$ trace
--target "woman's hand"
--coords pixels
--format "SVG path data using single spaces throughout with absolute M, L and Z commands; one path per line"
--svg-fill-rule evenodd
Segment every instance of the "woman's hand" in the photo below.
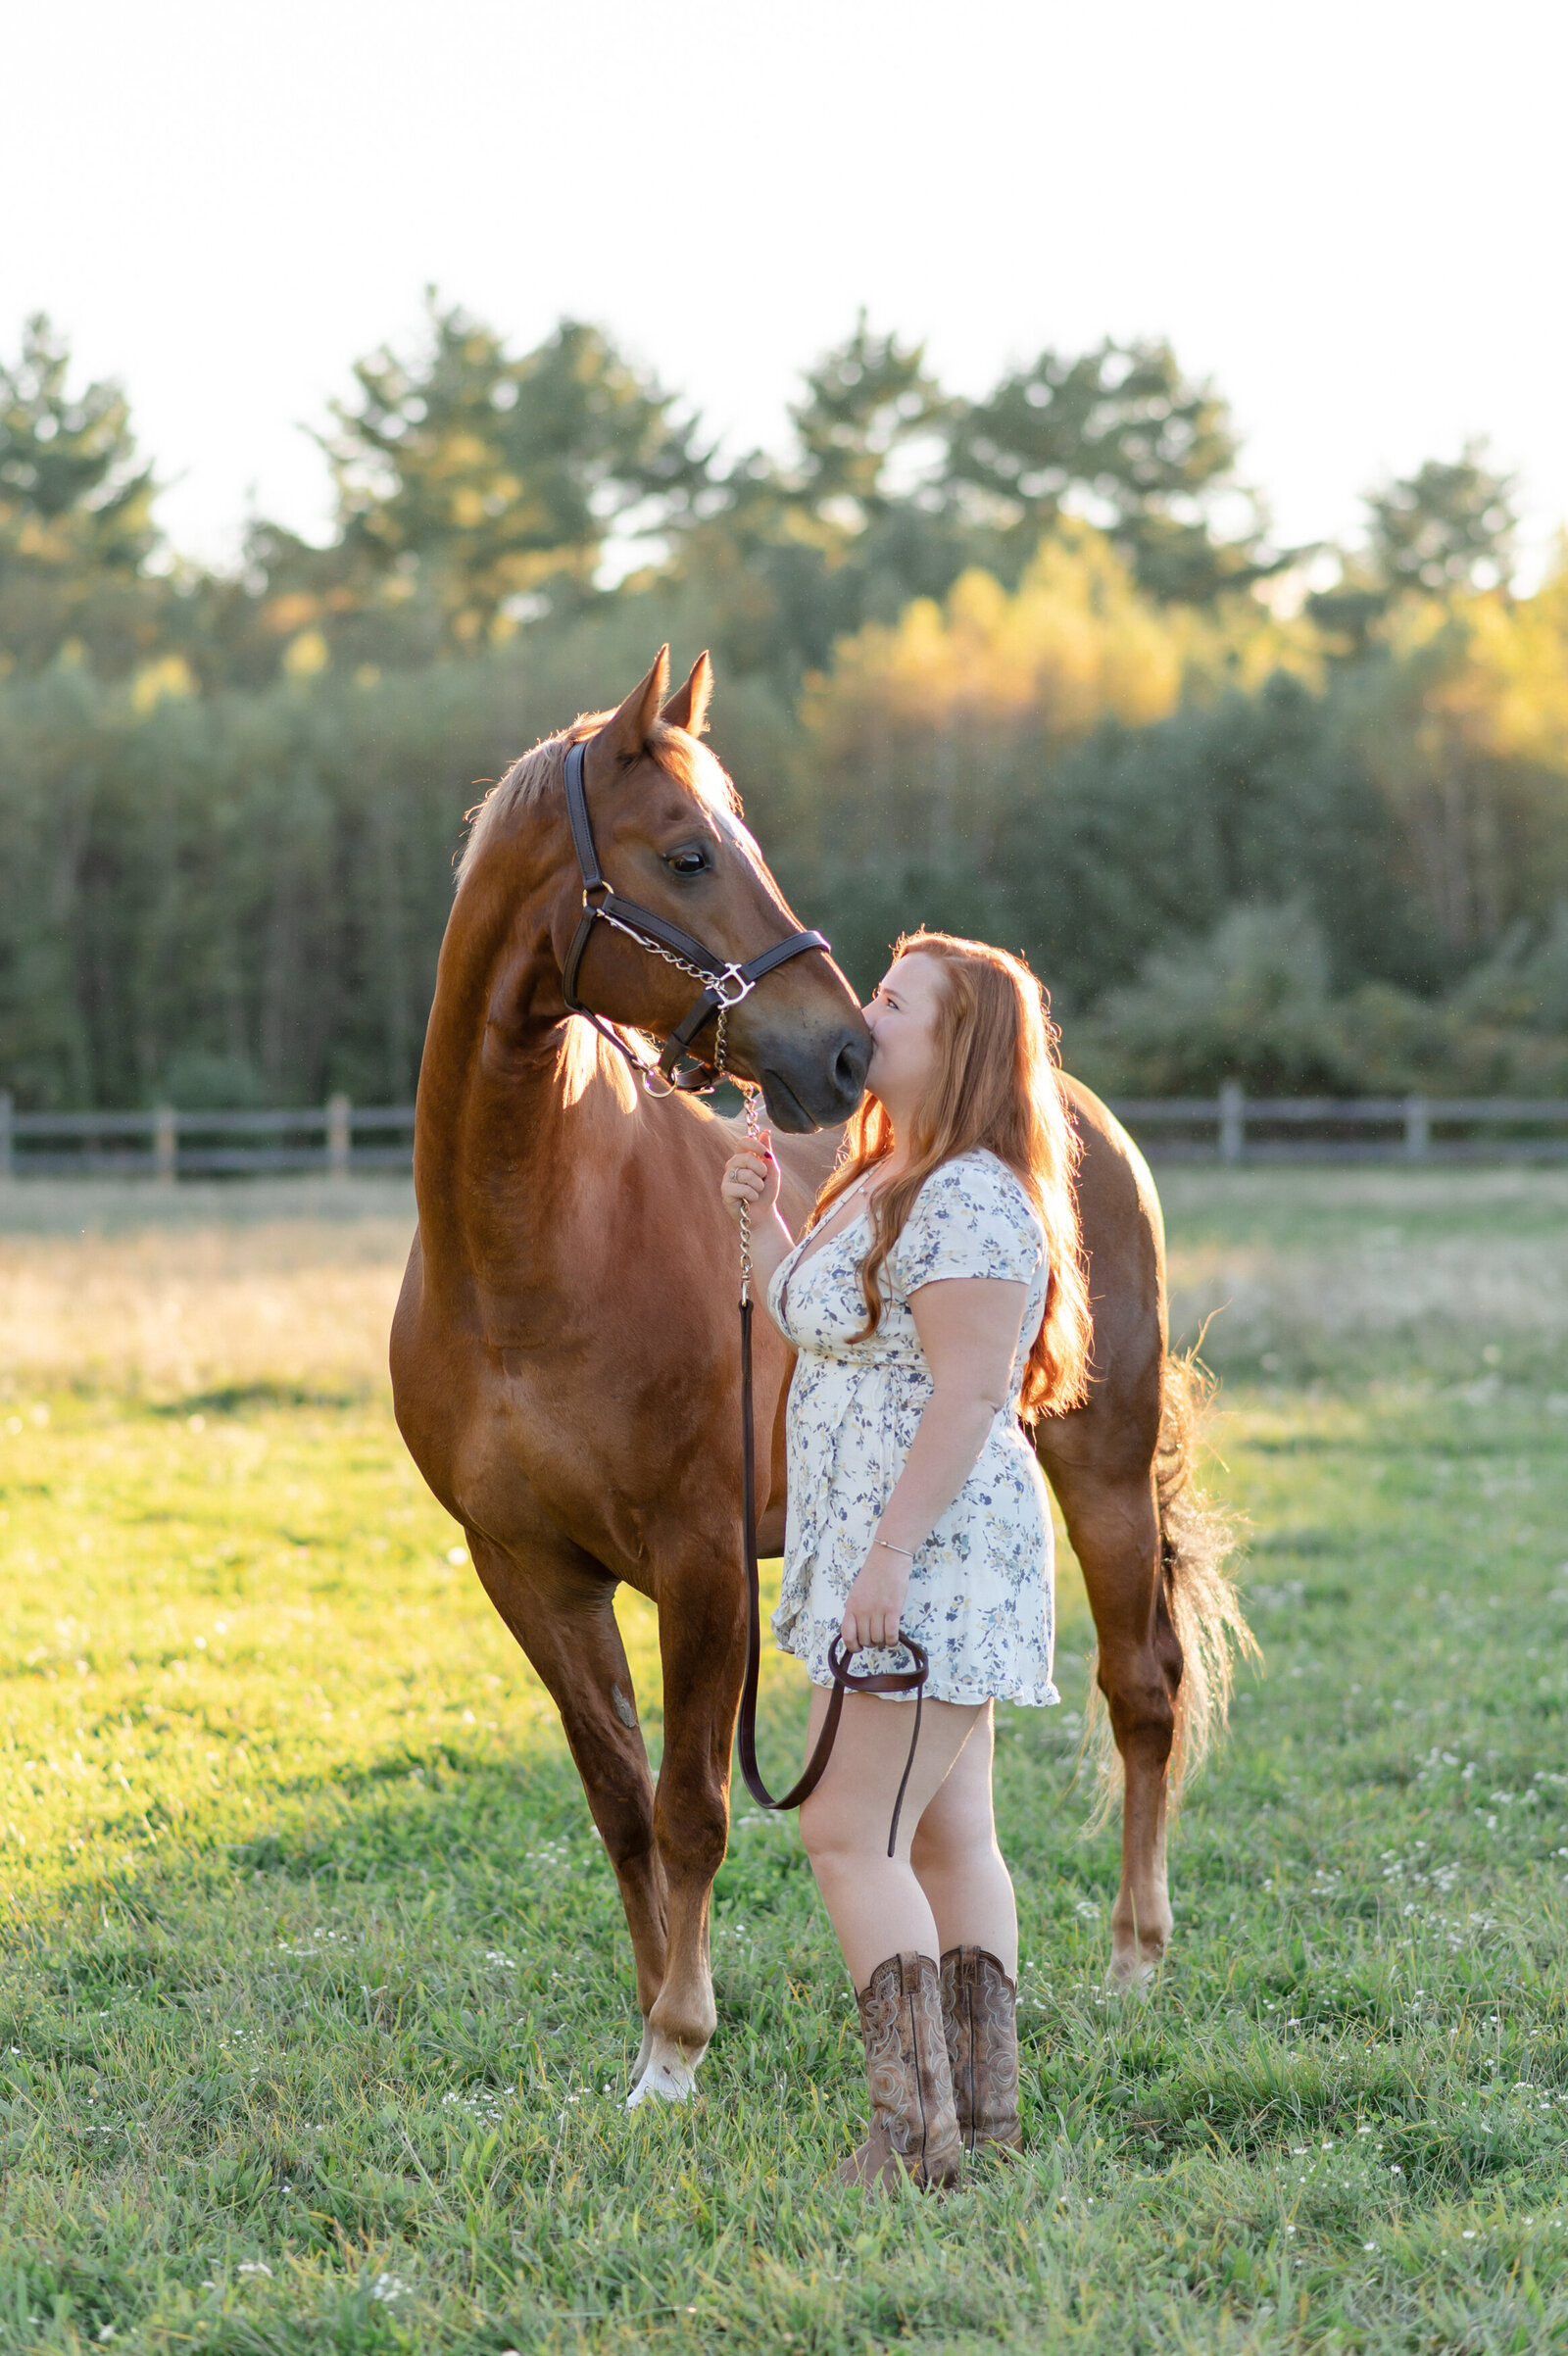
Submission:
M 908 1589 L 911 1564 L 904 1554 L 874 1543 L 847 1596 L 842 1628 L 843 1641 L 851 1652 L 869 1646 L 887 1646 L 899 1644 L 901 1615 Z
M 755 1226 L 774 1210 L 778 1200 L 780 1176 L 779 1166 L 771 1152 L 770 1132 L 763 1132 L 763 1152 L 746 1148 L 729 1158 L 720 1182 L 720 1197 L 730 1217 L 738 1226 L 743 1205 Z

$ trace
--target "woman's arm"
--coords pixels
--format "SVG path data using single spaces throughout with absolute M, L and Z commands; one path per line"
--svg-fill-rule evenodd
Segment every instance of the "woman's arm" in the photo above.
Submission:
M 764 1303 L 771 1278 L 795 1243 L 777 1208 L 781 1170 L 771 1152 L 770 1132 L 763 1132 L 763 1152 L 745 1149 L 730 1157 L 721 1179 L 720 1194 L 725 1208 L 738 1227 L 743 1203 L 750 1213 L 752 1253 L 756 1274 L 756 1291 Z
M 895 1644 L 915 1551 L 955 1500 L 975 1464 L 997 1412 L 1005 1405 L 1028 1290 L 1026 1283 L 985 1278 L 956 1278 L 930 1282 L 909 1295 L 909 1305 L 934 1385 L 905 1464 L 878 1524 L 876 1538 L 846 1600 L 843 1639 L 852 1648 Z

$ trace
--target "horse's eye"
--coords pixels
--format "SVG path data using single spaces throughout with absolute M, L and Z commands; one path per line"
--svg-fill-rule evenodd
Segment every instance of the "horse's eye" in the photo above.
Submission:
M 694 876 L 706 871 L 711 865 L 708 852 L 700 848 L 690 847 L 666 855 L 665 862 L 674 873 L 683 876 Z

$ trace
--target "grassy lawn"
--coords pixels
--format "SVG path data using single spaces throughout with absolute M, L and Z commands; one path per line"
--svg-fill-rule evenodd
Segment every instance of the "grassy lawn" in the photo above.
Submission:
M 1242 1680 L 1230 1742 L 1191 1797 L 1173 1845 L 1177 1946 L 1148 2004 L 1103 1993 L 1117 1836 L 1082 1836 L 1089 1797 L 1076 1756 L 1092 1633 L 1070 1558 L 1062 1571 L 1062 1710 L 1008 1713 L 999 1748 L 1004 1841 L 1020 1883 L 1026 2157 L 945 2199 L 870 2204 L 824 2182 L 862 2115 L 856 2013 L 794 1832 L 740 1802 L 713 1931 L 721 2028 L 689 2109 L 622 2112 L 636 2021 L 620 1908 L 554 1718 L 400 1448 L 377 1357 L 407 1224 L 403 1195 L 217 1218 L 202 1202 L 0 1205 L 0 2349 L 394 2350 L 922 2349 L 1528 2351 L 1568 2344 L 1568 1184 L 1552 1173 L 1181 1171 L 1165 1184 L 1181 1322 L 1219 1306 L 1207 1352 L 1227 1377 L 1213 1476 L 1251 1523 L 1246 1577 L 1267 1665 Z M 804 1713 L 793 1667 L 770 1670 L 766 1761 L 782 1773 Z M 652 1737 L 660 1726 L 653 1622 L 637 1603 L 621 1613 Z

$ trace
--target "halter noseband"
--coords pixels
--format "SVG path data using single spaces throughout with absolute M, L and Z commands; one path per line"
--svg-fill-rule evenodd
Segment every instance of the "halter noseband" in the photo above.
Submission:
M 566 807 L 582 884 L 582 910 L 563 970 L 563 993 L 568 1009 L 585 1017 L 640 1074 L 650 1093 L 702 1092 L 711 1089 L 727 1070 L 724 1035 L 727 1015 L 769 971 L 808 950 L 830 951 L 830 943 L 817 931 L 801 931 L 745 961 L 723 960 L 665 917 L 619 897 L 611 889 L 600 867 L 585 794 L 585 739 L 567 748 L 564 769 Z M 637 942 L 642 948 L 706 985 L 692 1007 L 668 1035 L 657 1064 L 646 1064 L 607 1021 L 577 997 L 577 979 L 583 957 L 597 922 L 605 922 Z M 704 1025 L 716 1014 L 719 1020 L 715 1063 L 707 1065 L 696 1055 L 693 1043 Z M 657 1074 L 667 1084 L 663 1092 L 652 1088 Z

